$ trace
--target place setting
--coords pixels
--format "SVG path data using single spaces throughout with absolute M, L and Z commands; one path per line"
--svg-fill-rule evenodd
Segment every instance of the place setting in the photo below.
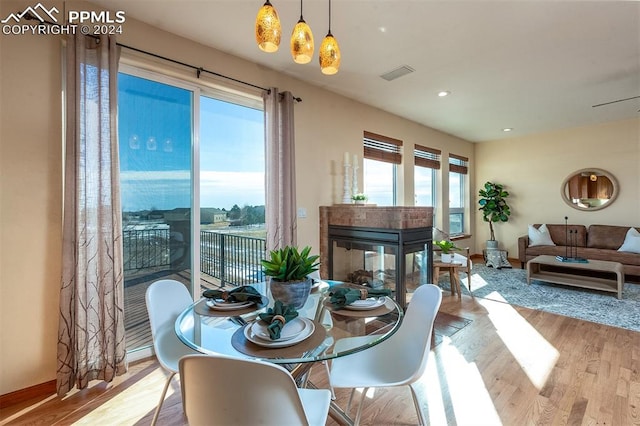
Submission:
M 324 340 L 326 332 L 323 327 L 317 327 L 313 320 L 300 316 L 293 305 L 285 305 L 281 300 L 276 300 L 273 307 L 262 313 L 253 321 L 236 331 L 232 337 L 232 344 L 235 349 L 248 355 L 257 356 L 266 355 L 270 357 L 277 356 L 285 357 L 312 349 L 319 345 Z M 273 351 L 280 351 L 279 353 Z
M 392 312 L 395 308 L 394 304 L 389 298 L 391 295 L 391 290 L 387 289 L 376 289 L 359 286 L 358 288 L 345 286 L 331 289 L 329 296 L 324 302 L 324 306 L 334 314 L 358 318 L 383 315 Z
M 241 286 L 229 291 L 218 289 L 212 289 L 206 290 L 202 293 L 203 299 L 196 304 L 195 309 L 197 314 L 209 316 L 228 316 L 232 314 L 237 316 L 252 312 L 258 309 L 262 309 L 268 304 L 269 300 L 266 296 L 264 296 L 252 286 Z

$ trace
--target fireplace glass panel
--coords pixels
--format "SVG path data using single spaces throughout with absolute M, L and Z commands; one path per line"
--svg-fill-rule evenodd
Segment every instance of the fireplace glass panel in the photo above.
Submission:
M 329 254 L 329 279 L 363 285 L 378 289 L 388 289 L 392 291 L 395 299 L 404 309 L 410 301 L 411 295 L 417 286 L 430 282 L 432 259 L 430 255 L 431 251 L 430 228 L 406 230 L 386 230 L 369 228 L 345 227 L 330 227 L 329 238 L 330 243 Z
M 335 280 L 365 285 L 377 289 L 388 289 L 396 293 L 396 266 L 397 248 L 378 244 L 369 244 L 334 241 L 333 254 L 333 279 Z

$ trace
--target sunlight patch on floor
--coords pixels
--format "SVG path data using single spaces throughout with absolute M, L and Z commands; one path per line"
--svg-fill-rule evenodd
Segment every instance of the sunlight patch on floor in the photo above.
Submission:
M 73 423 L 73 425 L 88 425 L 92 426 L 104 423 L 104 418 L 113 418 L 113 410 L 118 410 L 118 421 L 122 421 L 122 424 L 134 424 L 150 413 L 154 413 L 167 376 L 162 369 L 157 369 L 123 391 L 109 399 L 103 404 L 86 415 L 81 419 Z M 173 387 L 179 382 L 174 378 L 166 394 L 165 401 L 174 393 Z
M 477 273 L 472 273 L 471 278 L 471 286 L 472 290 L 476 290 L 481 288 L 487 285 L 487 282 Z M 466 277 L 463 281 L 463 282 L 468 284 Z
M 445 336 L 439 347 L 438 355 L 431 353 L 425 372 L 416 385 L 425 416 L 430 425 L 472 425 L 495 426 L 502 425 L 489 393 L 475 363 L 467 361 L 451 343 L 451 339 Z
M 448 422 L 448 424 L 467 425 L 478 425 L 480 421 L 484 426 L 502 425 L 502 422 L 495 408 L 492 400 L 475 362 L 468 362 L 465 358 L 451 342 L 449 338 L 445 337 L 440 351 L 441 363 L 444 369 L 446 383 L 441 383 L 441 387 L 445 387 L 448 392 L 455 417 L 455 423 Z M 432 422 L 432 424 L 447 424 L 439 422 Z
M 445 408 L 440 380 L 438 375 L 437 364 L 433 353 L 431 353 L 427 365 L 426 369 L 416 387 L 421 386 L 425 390 L 426 398 L 421 396 L 420 401 L 426 400 L 427 404 L 421 404 L 427 421 L 431 425 L 446 425 L 447 423 Z
M 352 403 L 352 407 L 356 407 L 358 402 L 362 396 L 362 391 L 363 393 L 364 388 L 356 388 L 356 392 L 354 394 Z M 373 399 L 375 395 L 376 388 L 369 388 L 367 391 L 366 396 L 365 394 L 366 399 Z M 367 402 L 364 403 L 367 404 Z
M 538 389 L 542 388 L 556 363 L 559 357 L 559 352 L 505 300 L 496 292 L 492 292 L 487 296 L 496 301 L 502 301 L 506 303 L 495 303 L 478 298 L 479 303 L 486 309 L 497 333 L 534 386 Z

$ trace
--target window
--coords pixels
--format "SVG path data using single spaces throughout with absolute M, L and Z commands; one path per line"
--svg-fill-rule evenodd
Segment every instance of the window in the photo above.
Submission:
M 262 268 L 259 261 L 263 258 L 266 236 L 265 213 L 265 160 L 264 137 L 264 115 L 262 110 L 256 109 L 207 96 L 200 96 L 200 234 L 200 270 L 203 280 L 222 284 L 241 285 L 262 280 Z
M 396 188 L 396 170 L 397 164 L 401 164 L 402 159 L 400 149 L 402 146 L 402 141 L 384 136 L 365 131 L 363 141 L 364 149 L 363 172 L 363 189 L 368 198 L 369 202 L 382 206 L 389 206 L 396 205 L 397 201 Z
M 211 284 L 255 282 L 261 278 L 259 261 L 263 257 L 266 232 L 264 216 L 265 190 L 264 116 L 261 99 L 229 94 L 122 65 L 118 85 L 118 108 L 121 196 L 122 202 L 125 293 L 125 327 L 128 351 L 151 345 L 151 338 L 144 305 L 144 292 L 151 282 L 164 278 L 175 279 L 182 282 L 196 295 Z
M 415 206 L 428 206 L 435 207 L 436 203 L 436 170 L 440 169 L 440 157 L 441 151 L 436 149 L 426 147 L 416 144 L 414 148 L 414 180 Z
M 468 158 L 453 154 L 449 154 L 449 204 L 449 231 L 450 235 L 462 235 L 465 231 L 465 192 L 466 176 L 468 172 Z

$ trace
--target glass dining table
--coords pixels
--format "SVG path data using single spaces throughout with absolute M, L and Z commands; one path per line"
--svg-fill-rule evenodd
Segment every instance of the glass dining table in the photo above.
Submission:
M 329 288 L 337 283 L 321 281 L 315 285 L 304 306 L 298 310 L 298 317 L 283 327 L 280 339 L 273 341 L 266 334 L 266 324 L 257 316 L 273 306 L 274 302 L 266 284 L 251 285 L 263 295 L 263 303 L 246 306 L 241 305 L 231 306 L 217 305 L 207 298 L 200 299 L 181 313 L 175 322 L 175 331 L 178 337 L 185 345 L 204 354 L 215 354 L 242 358 L 257 359 L 285 365 L 300 385 L 308 386 L 307 374 L 313 364 L 368 349 L 387 339 L 397 331 L 401 324 L 404 313 L 401 307 L 390 297 L 371 299 L 360 304 L 337 308 L 329 302 Z M 351 424 L 351 419 L 332 403 L 332 412 L 341 418 L 344 423 Z M 334 346 L 336 341 L 348 337 L 350 344 L 338 351 Z

